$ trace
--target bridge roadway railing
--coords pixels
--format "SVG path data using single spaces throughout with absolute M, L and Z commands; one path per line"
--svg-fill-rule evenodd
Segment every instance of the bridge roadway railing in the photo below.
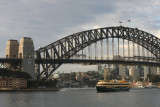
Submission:
M 19 63 L 23 60 L 20 58 L 0 58 L 0 63 L 13 63 L 11 62 L 18 63 Z
M 119 64 L 131 66 L 134 65 L 149 66 L 153 66 L 160 67 L 160 62 L 155 60 L 151 61 L 147 60 L 127 60 L 129 59 L 121 60 L 106 60 L 84 59 L 54 59 L 56 60 L 50 59 L 35 59 L 35 63 L 38 64 L 64 64 L 68 63 L 69 64 L 77 64 L 88 65 L 103 64 Z M 22 59 L 18 58 L 0 58 L 0 68 L 6 68 L 18 70 L 19 69 L 20 71 Z
M 126 58 L 125 60 L 114 60 L 110 59 L 108 60 L 88 59 L 59 59 L 55 60 L 51 59 L 35 59 L 35 63 L 38 64 L 51 64 L 66 63 L 75 63 L 79 64 L 78 63 L 82 64 L 82 63 L 87 65 L 88 64 L 102 64 L 100 63 L 104 64 L 106 63 L 107 64 L 117 64 L 132 65 L 138 65 L 153 66 L 160 66 L 160 64 L 159 60 L 158 60 L 151 58 L 154 60 L 143 59 L 145 58 L 133 59 L 135 60 L 131 59 L 130 60 Z M 11 64 L 21 63 L 22 61 L 22 59 L 20 58 L 0 58 L 0 64 L 8 63 Z
M 85 59 L 60 59 L 56 60 L 48 59 L 37 59 L 36 58 L 35 63 L 39 64 L 37 63 L 42 64 L 57 64 L 62 63 L 66 64 L 64 63 L 69 63 L 74 64 L 72 63 L 77 64 L 85 64 L 83 65 L 87 64 L 85 65 L 100 64 L 115 64 L 130 65 L 136 65 L 151 66 L 155 66 L 160 67 L 160 62 L 156 62 L 142 61 L 125 60 L 101 60 Z
M 21 65 L 22 59 L 16 58 L 0 58 L 0 68 L 6 68 L 14 70 L 21 70 L 20 67 L 21 69 Z

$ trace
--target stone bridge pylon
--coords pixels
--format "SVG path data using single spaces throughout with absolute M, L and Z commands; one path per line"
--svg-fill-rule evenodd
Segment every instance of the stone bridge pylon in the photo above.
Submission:
M 29 73 L 32 77 L 33 79 L 36 78 L 35 69 L 35 64 L 34 49 L 34 45 L 32 39 L 29 37 L 25 37 L 21 38 L 20 42 L 17 41 L 19 40 L 11 40 L 11 39 L 7 41 L 7 44 L 5 54 L 6 58 L 18 58 L 22 59 L 21 66 L 19 66 L 20 71 Z M 9 63 L 8 66 L 10 66 Z

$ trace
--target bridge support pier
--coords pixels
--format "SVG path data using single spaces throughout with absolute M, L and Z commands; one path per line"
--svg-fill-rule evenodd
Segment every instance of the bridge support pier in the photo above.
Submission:
M 19 58 L 22 58 L 22 68 L 21 70 L 28 73 L 32 76 L 33 79 L 36 79 L 35 68 L 35 62 L 34 47 L 33 42 L 31 38 L 27 37 L 23 37 L 20 41 L 19 50 Z

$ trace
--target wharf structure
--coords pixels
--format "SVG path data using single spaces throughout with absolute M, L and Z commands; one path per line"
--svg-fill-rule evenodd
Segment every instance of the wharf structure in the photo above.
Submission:
M 8 78 L 2 77 L 4 78 L 0 78 L 0 91 L 4 91 L 18 89 L 22 89 L 27 88 L 27 80 L 24 78 Z

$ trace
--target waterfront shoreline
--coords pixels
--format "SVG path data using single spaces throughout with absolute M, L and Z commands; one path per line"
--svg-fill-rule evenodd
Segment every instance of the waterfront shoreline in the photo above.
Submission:
M 30 92 L 43 91 L 59 91 L 61 89 L 59 88 L 48 88 L 44 89 L 22 89 L 8 90 L 0 90 L 0 92 Z

